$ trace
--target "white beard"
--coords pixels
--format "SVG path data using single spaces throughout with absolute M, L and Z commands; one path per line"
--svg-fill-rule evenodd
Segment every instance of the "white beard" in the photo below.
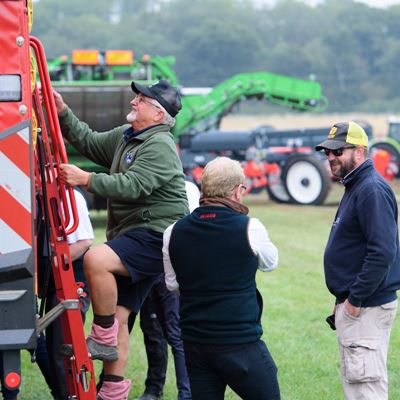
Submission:
M 128 115 L 127 113 L 126 120 L 130 123 L 135 122 L 137 118 L 137 114 L 136 111 L 132 110 Z

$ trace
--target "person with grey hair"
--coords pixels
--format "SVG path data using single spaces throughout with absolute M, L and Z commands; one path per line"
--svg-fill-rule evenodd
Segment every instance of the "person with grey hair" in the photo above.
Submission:
M 132 108 L 127 117 L 128 124 L 103 133 L 94 132 L 85 124 L 78 120 L 64 102 L 60 94 L 54 91 L 56 106 L 63 135 L 78 151 L 95 162 L 109 169 L 109 173 L 89 173 L 71 164 L 61 164 L 60 169 L 60 180 L 72 186 L 81 185 L 90 192 L 108 199 L 107 242 L 88 251 L 84 258 L 84 269 L 91 295 L 94 317 L 87 343 L 92 359 L 104 360 L 103 382 L 96 399 L 105 400 L 127 400 L 131 381 L 124 378 L 129 350 L 128 318 L 131 313 L 137 313 L 153 285 L 163 275 L 162 240 L 165 228 L 189 212 L 182 165 L 169 129 L 181 108 L 180 93 L 164 79 L 151 86 L 145 86 L 132 82 L 131 87 L 136 95 L 130 103 Z
M 245 176 L 239 163 L 226 157 L 219 157 L 208 163 L 203 171 L 200 206 L 190 214 L 167 228 L 164 234 L 163 254 L 166 283 L 168 290 L 180 292 L 180 323 L 187 367 L 193 400 L 222 400 L 227 386 L 245 400 L 279 400 L 280 394 L 276 366 L 264 342 L 260 340 L 262 333 L 261 319 L 262 313 L 262 298 L 256 287 L 255 277 L 257 269 L 266 272 L 275 269 L 278 263 L 278 250 L 271 241 L 263 224 L 257 219 L 247 217 L 248 209 L 243 203 L 244 183 Z

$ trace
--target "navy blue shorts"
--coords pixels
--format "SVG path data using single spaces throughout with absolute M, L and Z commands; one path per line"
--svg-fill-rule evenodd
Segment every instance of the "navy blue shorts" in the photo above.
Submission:
M 143 228 L 136 228 L 128 231 L 105 243 L 118 255 L 122 263 L 130 274 L 130 278 L 119 275 L 115 275 L 118 289 L 118 297 L 117 304 L 125 307 L 138 314 L 141 306 L 154 284 L 164 272 L 162 254 L 163 234 Z

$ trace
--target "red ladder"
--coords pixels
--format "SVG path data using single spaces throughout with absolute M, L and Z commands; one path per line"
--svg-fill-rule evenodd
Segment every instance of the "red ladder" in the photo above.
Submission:
M 67 235 L 75 231 L 79 223 L 77 213 L 73 188 L 67 188 L 58 181 L 58 170 L 60 163 L 68 163 L 66 152 L 60 129 L 43 47 L 38 39 L 30 36 L 30 45 L 34 52 L 41 85 L 43 103 L 47 119 L 43 113 L 38 88 L 36 84 L 33 94 L 33 105 L 36 112 L 38 123 L 38 131 L 41 137 L 37 142 L 42 145 L 36 149 L 35 154 L 37 169 L 36 180 L 39 196 L 49 224 L 49 238 L 51 253 L 50 257 L 57 298 L 59 304 L 47 314 L 38 324 L 38 330 L 41 331 L 59 316 L 61 320 L 64 342 L 71 350 L 65 361 L 67 386 L 70 397 L 82 400 L 96 399 L 95 377 L 92 362 L 88 354 L 79 304 L 79 299 L 83 292 L 77 285 L 74 277 L 67 239 Z M 72 218 L 73 222 L 71 228 L 66 230 Z M 72 209 L 72 217 L 68 210 Z M 66 194 L 68 190 L 69 200 Z

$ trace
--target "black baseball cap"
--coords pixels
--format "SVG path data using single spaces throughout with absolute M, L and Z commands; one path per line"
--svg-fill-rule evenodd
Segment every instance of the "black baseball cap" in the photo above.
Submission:
M 182 108 L 181 101 L 181 97 L 179 91 L 175 87 L 171 86 L 167 80 L 161 80 L 152 85 L 148 86 L 141 85 L 132 81 L 131 86 L 132 90 L 137 94 L 140 93 L 147 97 L 152 98 L 158 101 L 172 117 L 175 117 Z
M 326 140 L 316 146 L 314 150 L 319 151 L 325 149 L 335 150 L 344 147 L 349 144 L 351 145 L 368 147 L 368 137 L 364 130 L 361 126 L 351 120 L 350 122 L 346 122 L 336 123 L 331 129 Z

